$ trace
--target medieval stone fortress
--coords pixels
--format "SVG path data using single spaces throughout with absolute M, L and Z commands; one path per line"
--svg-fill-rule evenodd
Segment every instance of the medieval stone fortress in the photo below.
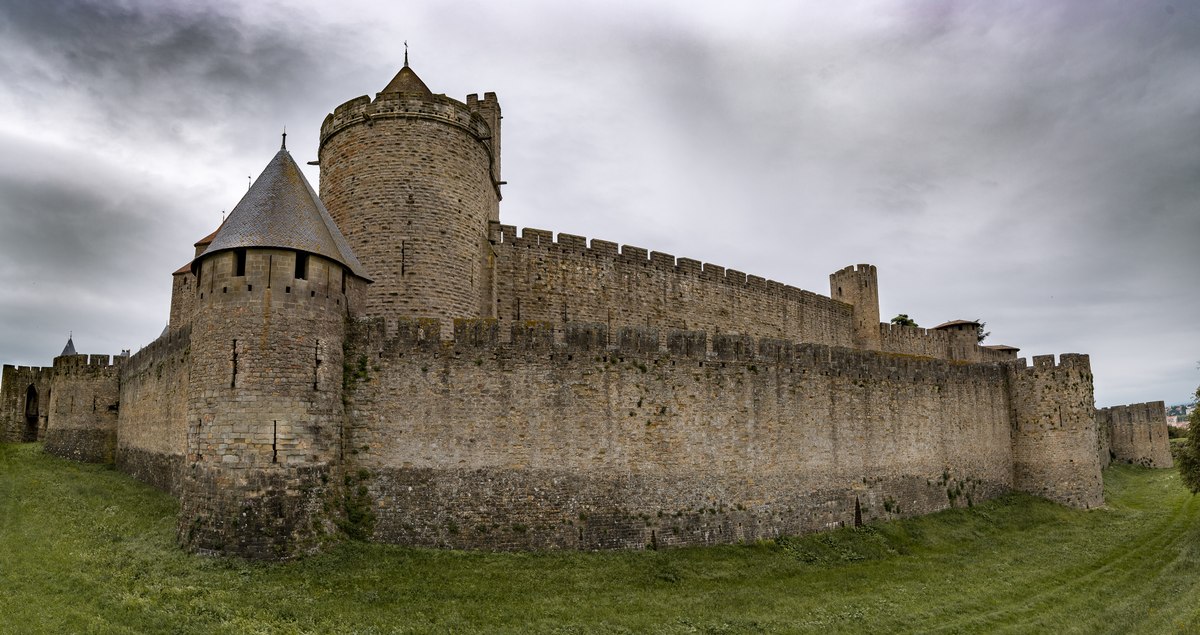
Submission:
M 1012 346 L 979 346 L 975 322 L 953 321 L 931 330 L 880 323 L 876 268 L 862 263 L 832 273 L 828 296 L 690 259 L 596 239 L 501 224 L 501 109 L 494 93 L 457 100 L 431 92 L 407 63 L 380 93 L 347 101 L 327 116 L 320 129 L 320 196 L 283 147 L 218 230 L 196 244 L 195 259 L 174 273 L 170 324 L 162 336 L 132 356 L 76 355 L 72 343 L 46 368 L 4 366 L 0 394 L 0 442 L 43 440 L 46 452 L 78 460 L 104 462 L 179 497 L 178 539 L 189 550 L 279 559 L 318 549 L 348 527 L 385 543 L 486 549 L 593 549 L 734 543 L 938 511 L 1020 489 L 1079 509 L 1103 505 L 1101 470 L 1111 459 L 1164 468 L 1171 464 L 1162 402 L 1095 410 L 1089 358 L 1077 353 L 1018 359 Z

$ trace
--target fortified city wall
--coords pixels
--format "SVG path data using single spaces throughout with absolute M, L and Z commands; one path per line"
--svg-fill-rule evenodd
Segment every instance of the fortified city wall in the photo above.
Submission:
M 121 377 L 121 414 L 117 438 L 116 461 L 118 469 L 158 488 L 178 495 L 186 443 L 188 391 L 191 364 L 190 353 L 190 326 L 175 328 L 132 356 L 126 364 Z
M 928 512 L 987 499 L 1013 488 L 1013 451 L 1005 365 L 960 364 L 785 341 L 689 331 L 623 328 L 609 340 L 606 325 L 569 323 L 559 337 L 553 324 L 531 323 L 514 328 L 509 343 L 500 343 L 495 320 L 457 321 L 454 341 L 439 341 L 437 320 L 363 323 L 354 334 L 347 403 L 354 416 L 347 443 L 349 461 L 372 474 L 368 484 L 379 516 L 374 538 L 388 542 L 478 548 L 602 548 L 723 543 L 764 538 Z
M 119 379 L 121 368 L 128 357 L 103 355 L 65 355 L 54 359 L 49 411 L 44 440 L 46 452 L 65 458 L 90 462 L 113 463 L 115 455 L 119 404 Z
M 600 240 L 500 224 L 500 108 L 494 92 L 460 102 L 431 92 L 406 64 L 376 98 L 360 97 L 337 107 L 320 128 L 321 204 L 284 147 L 230 215 L 230 223 L 196 244 L 196 260 L 174 274 L 169 330 L 128 362 L 100 356 L 59 357 L 50 369 L 5 367 L 0 394 L 0 439 L 45 438 L 47 451 L 77 459 L 106 461 L 179 497 L 178 540 L 189 550 L 284 559 L 320 548 L 337 529 L 391 543 L 492 549 L 601 548 L 715 544 L 762 539 L 966 506 L 1016 488 L 1082 509 L 1103 504 L 1100 468 L 1110 453 L 1154 464 L 1158 452 L 1149 407 L 1096 413 L 1087 355 L 1039 356 L 1028 366 L 1012 350 L 979 347 L 976 323 L 958 320 L 930 330 L 880 323 L 876 267 L 862 263 L 831 273 L 828 297 L 700 261 Z
M 852 346 L 852 306 L 817 294 L 719 266 L 625 245 L 594 239 L 560 233 L 556 242 L 549 231 L 525 228 L 519 237 L 514 226 L 499 225 L 493 235 L 496 277 L 497 317 L 506 336 L 511 325 L 531 321 L 551 323 L 560 336 L 567 323 L 582 322 L 599 323 L 612 330 L 629 325 L 770 337 L 839 346 Z
M 1013 426 L 1012 427 L 1014 487 L 1072 507 L 1091 508 L 1104 504 L 1100 461 L 1096 451 L 1098 444 L 1090 360 L 1087 355 L 1063 353 L 1057 365 L 1053 355 L 1034 356 L 1032 366 L 1027 367 L 1023 358 L 1008 366 Z
M 1101 460 L 1106 466 L 1110 460 L 1141 465 L 1145 467 L 1162 468 L 1172 467 L 1173 461 L 1170 451 L 1164 401 L 1151 402 L 1109 407 L 1095 410 L 1100 434 L 1109 438 L 1109 454 L 1101 456 Z

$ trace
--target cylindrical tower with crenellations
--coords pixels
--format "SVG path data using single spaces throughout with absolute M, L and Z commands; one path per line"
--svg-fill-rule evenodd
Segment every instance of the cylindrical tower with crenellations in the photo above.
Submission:
M 368 290 L 363 313 L 373 317 L 435 317 L 450 325 L 454 318 L 492 317 L 494 310 L 488 237 L 489 221 L 498 221 L 500 108 L 494 93 L 486 93 L 482 101 L 472 94 L 465 103 L 431 92 L 406 63 L 396 76 L 373 100 L 365 96 L 344 103 L 327 116 L 321 128 L 319 156 L 321 198 L 374 282 Z

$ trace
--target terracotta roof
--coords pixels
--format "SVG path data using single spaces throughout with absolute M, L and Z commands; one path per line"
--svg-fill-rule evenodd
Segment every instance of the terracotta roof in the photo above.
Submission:
M 192 261 L 190 261 L 172 273 L 173 276 L 187 273 L 191 273 Z
M 220 229 L 220 226 L 211 233 L 198 241 L 193 245 L 197 247 L 209 245 L 215 237 Z
M 380 93 L 416 93 L 431 97 L 432 92 L 410 67 L 406 64 L 401 69 Z
M 287 150 L 281 148 L 218 230 L 205 251 L 193 261 L 193 265 L 207 255 L 226 250 L 251 247 L 288 249 L 321 255 L 345 266 L 358 276 L 367 280 L 366 272 L 319 198 Z
M 981 326 L 979 322 L 971 320 L 953 320 L 931 328 L 934 330 L 956 326 L 965 325 Z
M 981 347 L 984 348 L 999 351 L 1019 351 L 1019 348 L 1006 345 L 987 345 Z

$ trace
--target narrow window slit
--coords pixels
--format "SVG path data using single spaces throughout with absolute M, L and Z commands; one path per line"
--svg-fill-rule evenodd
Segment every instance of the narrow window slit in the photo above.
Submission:
M 313 381 L 313 391 L 318 390 L 319 368 L 322 362 L 320 355 L 320 340 L 318 339 L 314 346 L 314 358 Z

